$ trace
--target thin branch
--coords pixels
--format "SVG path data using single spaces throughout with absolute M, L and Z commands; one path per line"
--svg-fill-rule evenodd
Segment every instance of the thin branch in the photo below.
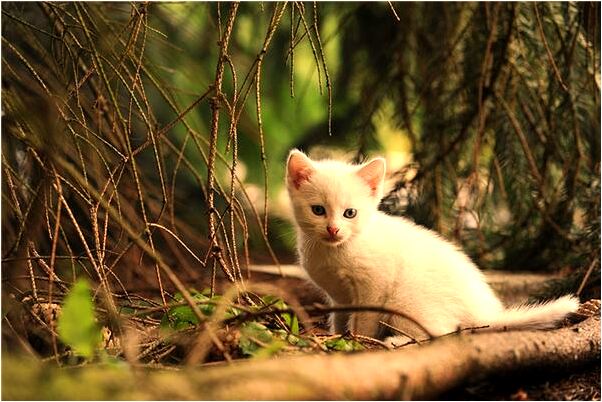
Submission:
M 396 11 L 391 1 L 388 1 L 388 4 L 393 14 L 393 15 L 398 22 L 402 21 L 401 20 Z

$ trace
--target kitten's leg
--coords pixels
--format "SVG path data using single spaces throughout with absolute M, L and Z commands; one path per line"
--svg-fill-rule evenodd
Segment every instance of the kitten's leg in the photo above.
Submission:
M 377 338 L 378 334 L 380 331 L 379 321 L 383 319 L 383 315 L 379 313 L 369 312 L 359 312 L 352 315 L 349 321 L 349 327 L 354 334 L 372 337 L 373 338 Z
M 396 316 L 398 317 L 392 317 L 389 323 L 395 330 L 396 334 L 385 338 L 384 343 L 389 346 L 394 348 L 399 347 L 409 347 L 414 346 L 423 341 L 427 341 L 429 337 L 419 325 L 412 321 Z
M 328 323 L 331 334 L 344 334 L 348 329 L 348 325 L 350 317 L 350 313 L 340 312 L 334 312 L 329 314 L 328 319 Z M 327 296 L 328 304 L 329 306 L 333 306 L 336 304 L 334 300 Z
M 348 323 L 350 318 L 350 313 L 345 313 L 339 312 L 330 314 L 329 318 L 330 326 L 330 330 L 332 333 L 343 334 L 347 331 L 348 327 Z
M 383 329 L 379 323 L 379 321 L 388 321 L 385 314 L 378 312 L 359 311 L 352 314 L 349 321 L 349 328 L 354 334 L 377 338 L 381 335 Z M 357 293 L 353 301 L 357 305 L 386 305 L 385 300 L 383 300 L 379 297 L 380 291 L 373 285 L 362 288 L 356 286 L 356 291 Z
M 386 338 L 383 342 L 388 346 L 395 349 L 395 348 L 404 347 L 408 347 L 412 345 L 416 345 L 418 344 L 414 340 L 409 337 L 402 335 L 397 335 L 395 336 L 391 336 Z

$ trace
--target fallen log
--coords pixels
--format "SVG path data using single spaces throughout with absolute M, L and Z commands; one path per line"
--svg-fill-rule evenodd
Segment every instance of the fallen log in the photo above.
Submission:
M 135 370 L 126 372 L 111 370 L 99 371 L 97 383 L 89 371 L 99 367 L 87 369 L 55 370 L 40 369 L 33 375 L 7 367 L 11 362 L 3 362 L 3 399 L 47 399 L 42 389 L 30 386 L 37 380 L 47 385 L 61 371 L 63 387 L 52 387 L 52 399 L 160 399 L 183 399 L 236 400 L 275 399 L 280 400 L 303 399 L 424 399 L 433 398 L 460 385 L 502 375 L 520 374 L 529 371 L 568 371 L 600 360 L 600 318 L 599 314 L 573 326 L 550 331 L 521 331 L 469 334 L 464 332 L 437 339 L 427 344 L 394 351 L 366 352 L 352 354 L 312 355 L 259 360 L 174 371 Z M 68 387 L 64 376 L 71 376 Z M 112 392 L 99 394 L 100 390 Z

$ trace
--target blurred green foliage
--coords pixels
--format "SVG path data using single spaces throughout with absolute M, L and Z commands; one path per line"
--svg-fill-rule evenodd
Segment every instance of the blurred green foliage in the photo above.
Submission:
M 75 354 L 80 355 L 89 359 L 93 357 L 96 349 L 99 345 L 101 338 L 100 328 L 96 320 L 94 301 L 93 301 L 90 287 L 86 280 L 80 279 L 74 285 L 67 295 L 64 301 L 61 314 L 58 320 L 58 333 L 61 341 L 68 345 L 74 350 Z

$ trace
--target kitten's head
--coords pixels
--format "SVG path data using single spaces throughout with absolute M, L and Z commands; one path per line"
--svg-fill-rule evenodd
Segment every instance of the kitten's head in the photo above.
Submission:
M 385 159 L 377 158 L 361 165 L 356 165 L 330 160 L 314 161 L 298 150 L 291 150 L 287 163 L 287 186 L 297 224 L 309 239 L 333 246 L 340 245 L 353 236 L 361 232 L 366 222 L 375 212 L 382 196 L 385 171 Z

